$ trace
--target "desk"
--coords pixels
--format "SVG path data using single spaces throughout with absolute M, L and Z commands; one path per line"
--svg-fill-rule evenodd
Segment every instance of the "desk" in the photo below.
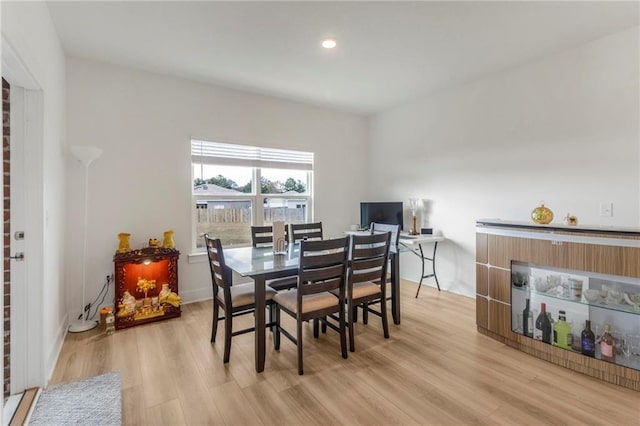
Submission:
M 444 241 L 446 239 L 441 236 L 426 235 L 406 236 L 401 235 L 400 240 L 399 238 L 400 251 L 409 251 L 421 259 L 422 267 L 422 272 L 418 288 L 415 297 L 418 297 L 423 279 L 427 278 L 434 277 L 439 291 L 440 291 L 439 283 L 436 272 L 436 254 L 438 242 Z M 433 243 L 433 251 L 431 257 L 425 256 L 422 245 Z M 428 274 L 425 274 L 425 260 L 431 262 L 432 269 L 432 273 Z
M 392 303 L 391 307 L 394 324 L 399 325 L 401 321 L 400 284 L 400 258 L 399 254 L 403 252 L 410 252 L 419 257 L 422 263 L 422 271 L 420 281 L 416 295 L 417 298 L 424 278 L 434 277 L 439 291 L 440 289 L 435 267 L 436 252 L 438 243 L 445 240 L 444 236 L 423 235 L 423 234 L 412 236 L 414 235 L 401 234 L 399 238 L 398 247 L 392 244 L 390 248 L 391 272 L 391 299 Z M 431 257 L 425 256 L 423 246 L 423 244 L 433 244 L 433 252 Z M 431 262 L 433 274 L 425 274 L 425 260 Z M 369 231 L 347 231 L 346 234 L 357 235 L 366 235 L 370 233 Z
M 254 334 L 255 340 L 255 368 L 257 373 L 264 370 L 266 348 L 265 315 L 266 302 L 265 297 L 265 288 L 267 280 L 297 275 L 298 271 L 299 244 L 290 244 L 285 254 L 274 256 L 273 252 L 271 247 L 250 247 L 224 248 L 225 262 L 228 268 L 243 276 L 253 278 L 255 285 L 255 330 Z M 390 248 L 391 256 L 391 284 L 392 316 L 395 324 L 400 324 L 399 256 L 396 247 Z

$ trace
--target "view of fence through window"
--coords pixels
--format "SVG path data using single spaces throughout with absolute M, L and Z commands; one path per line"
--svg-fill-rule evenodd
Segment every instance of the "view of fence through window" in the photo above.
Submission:
M 276 221 L 283 221 L 288 224 L 308 222 L 310 215 L 310 187 L 312 173 L 309 168 L 299 170 L 288 163 L 285 168 L 233 165 L 235 161 L 221 160 L 221 164 L 215 164 L 215 159 L 207 161 L 195 161 L 194 156 L 201 160 L 192 140 L 193 193 L 195 205 L 195 248 L 204 248 L 204 233 L 222 240 L 223 245 L 251 245 L 251 225 L 269 225 Z M 274 165 L 272 160 L 269 165 Z

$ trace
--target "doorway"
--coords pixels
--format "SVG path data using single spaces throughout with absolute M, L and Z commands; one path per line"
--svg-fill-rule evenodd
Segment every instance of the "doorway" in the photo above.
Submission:
M 4 261 L 0 272 L 6 268 L 11 271 L 8 277 L 10 292 L 1 302 L 9 301 L 10 310 L 2 309 L 9 318 L 4 332 L 6 343 L 8 335 L 9 345 L 3 346 L 2 365 L 8 364 L 9 383 L 5 383 L 4 393 L 19 394 L 29 387 L 43 387 L 45 383 L 41 300 L 42 288 L 39 278 L 43 260 L 35 235 L 43 217 L 43 211 L 37 204 L 42 186 L 37 183 L 38 178 L 25 173 L 29 159 L 39 158 L 42 150 L 44 98 L 39 86 L 10 44 L 2 36 L 2 77 L 9 87 L 9 121 L 8 160 L 3 161 L 3 174 L 8 183 L 4 187 L 5 206 L 10 206 L 10 216 L 5 209 L 5 240 Z M 6 196 L 11 197 L 7 204 Z M 10 225 L 7 230 L 7 219 Z

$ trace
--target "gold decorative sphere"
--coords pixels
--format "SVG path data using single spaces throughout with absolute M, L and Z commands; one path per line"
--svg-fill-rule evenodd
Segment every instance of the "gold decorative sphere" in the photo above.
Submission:
M 539 206 L 532 210 L 531 216 L 532 220 L 537 224 L 548 224 L 552 221 L 554 216 L 552 211 L 549 208 L 545 207 L 544 202 L 541 202 Z

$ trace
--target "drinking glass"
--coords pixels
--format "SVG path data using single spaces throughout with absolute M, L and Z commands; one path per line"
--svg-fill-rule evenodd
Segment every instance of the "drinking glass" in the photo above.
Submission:
M 523 313 L 518 313 L 517 316 L 517 323 L 516 323 L 514 328 L 514 332 L 521 334 L 523 334 Z
M 629 357 L 631 354 L 631 343 L 628 337 L 627 338 L 625 334 L 625 338 L 621 339 L 619 345 L 620 352 L 626 357 Z
M 636 356 L 640 356 L 640 334 L 632 334 L 630 338 L 630 351 L 631 355 Z
M 602 304 L 606 304 L 606 300 L 608 295 L 609 290 L 608 286 L 604 285 L 602 285 L 600 289 L 600 296 L 602 299 Z

